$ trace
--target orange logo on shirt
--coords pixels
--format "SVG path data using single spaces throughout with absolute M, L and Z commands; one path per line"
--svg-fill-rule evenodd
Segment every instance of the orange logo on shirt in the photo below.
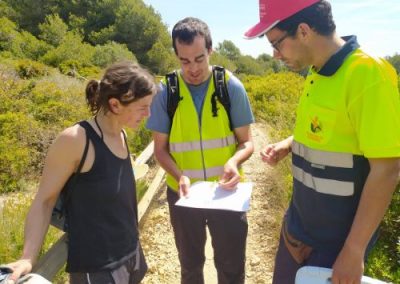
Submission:
M 313 133 L 317 133 L 321 131 L 322 131 L 322 125 L 317 116 L 316 116 L 311 120 L 311 124 L 310 126 L 311 130 Z

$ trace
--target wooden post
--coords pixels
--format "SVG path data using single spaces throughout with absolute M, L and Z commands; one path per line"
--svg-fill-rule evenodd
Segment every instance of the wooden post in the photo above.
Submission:
M 147 210 L 155 194 L 155 193 L 159 187 L 162 180 L 164 176 L 165 172 L 162 168 L 159 168 L 152 182 L 143 196 L 138 205 L 138 215 L 139 223 Z
M 62 268 L 66 261 L 67 257 L 67 234 L 63 234 L 61 238 L 40 258 L 35 266 L 34 265 L 33 272 L 39 274 L 48 280 L 52 280 L 60 269 Z

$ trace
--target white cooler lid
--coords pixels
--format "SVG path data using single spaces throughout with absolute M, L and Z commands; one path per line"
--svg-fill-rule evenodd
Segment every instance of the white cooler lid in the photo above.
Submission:
M 329 280 L 332 274 L 332 269 L 319 267 L 309 266 L 304 266 L 298 270 L 296 275 L 295 284 L 327 284 L 331 283 Z M 365 276 L 363 276 L 361 280 L 361 284 L 386 284 L 388 283 L 378 280 Z

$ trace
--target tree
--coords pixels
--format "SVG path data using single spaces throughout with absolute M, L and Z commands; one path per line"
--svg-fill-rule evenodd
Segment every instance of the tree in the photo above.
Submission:
M 396 53 L 395 55 L 387 57 L 386 59 L 391 63 L 396 70 L 399 75 L 400 73 L 400 54 L 398 54 Z
M 11 19 L 15 19 L 16 17 L 16 13 L 12 7 L 8 5 L 5 1 L 0 1 L 0 17 L 5 17 Z
M 94 47 L 88 44 L 83 42 L 82 36 L 76 33 L 69 31 L 65 36 L 60 45 L 46 53 L 41 59 L 45 63 L 52 66 L 57 67 L 62 63 L 66 61 L 74 61 L 79 62 L 80 66 L 90 66 L 92 65 L 91 61 L 94 54 Z
M 160 42 L 156 42 L 153 46 L 151 50 L 147 54 L 146 63 L 149 68 L 156 74 L 165 74 L 178 66 L 178 62 L 176 61 L 175 57 L 172 53 L 171 49 L 169 49 L 164 46 Z
M 39 25 L 39 28 L 40 32 L 39 37 L 48 43 L 56 47 L 57 46 L 62 42 L 67 33 L 68 29 L 68 27 L 59 16 L 58 14 L 54 14 L 46 16 L 45 21 L 45 22 Z
M 240 56 L 237 61 L 237 73 L 242 73 L 248 75 L 261 75 L 265 73 L 266 71 L 259 63 L 258 61 L 251 56 L 247 55 L 245 56 Z
M 210 63 L 214 65 L 217 65 L 225 67 L 227 69 L 232 72 L 236 72 L 237 67 L 234 62 L 233 62 L 230 60 L 225 56 L 216 51 L 215 51 L 211 54 L 210 59 Z
M 137 61 L 135 57 L 128 49 L 125 44 L 121 44 L 114 42 L 109 42 L 104 45 L 99 45 L 95 46 L 95 50 L 93 55 L 92 62 L 95 65 L 104 68 L 113 63 L 119 61 L 128 60 L 133 61 Z
M 25 31 L 19 32 L 17 25 L 14 22 L 4 17 L 0 19 L 0 51 L 7 51 L 11 53 L 14 57 L 21 58 L 28 58 L 36 60 L 52 48 L 44 42 L 39 40 L 31 34 Z
M 239 58 L 241 55 L 240 49 L 237 47 L 235 45 L 232 41 L 226 40 L 225 40 L 221 43 L 219 43 L 216 49 L 216 51 L 230 60 L 234 62 L 236 62 Z
M 154 12 L 153 8 L 147 6 L 141 1 L 130 1 L 126 0 L 122 1 L 116 13 L 117 15 L 115 25 L 115 41 L 126 43 L 128 47 L 137 57 L 140 62 L 153 70 L 153 66 L 151 66 L 147 54 L 153 47 L 156 42 L 159 42 L 164 48 L 169 49 L 171 45 L 170 42 L 170 38 L 165 25 L 161 21 L 161 17 Z
M 57 7 L 57 0 L 4 0 L 13 11 L 15 11 L 14 17 L 11 19 L 17 22 L 20 28 L 29 32 L 36 36 L 38 35 L 39 31 L 39 24 L 43 22 L 47 14 L 51 14 L 55 7 Z

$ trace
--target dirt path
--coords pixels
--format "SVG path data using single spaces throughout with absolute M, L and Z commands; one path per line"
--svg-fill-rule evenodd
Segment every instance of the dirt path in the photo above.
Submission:
M 277 189 L 273 173 L 268 167 L 264 166 L 259 158 L 259 151 L 267 142 L 266 130 L 258 123 L 252 128 L 255 147 L 254 155 L 244 164 L 244 170 L 247 178 L 254 183 L 250 210 L 248 214 L 249 231 L 247 242 L 246 283 L 251 284 L 271 283 L 272 277 L 273 260 L 277 242 L 281 209 L 275 203 L 273 191 Z M 165 188 L 163 187 L 154 198 L 148 214 L 142 223 L 141 236 L 143 246 L 149 265 L 149 271 L 142 283 L 167 284 L 180 283 L 180 269 L 171 226 L 169 222 L 169 215 L 166 199 Z M 211 245 L 207 244 L 206 249 L 206 261 L 204 272 L 206 284 L 217 284 L 216 274 L 213 262 Z

